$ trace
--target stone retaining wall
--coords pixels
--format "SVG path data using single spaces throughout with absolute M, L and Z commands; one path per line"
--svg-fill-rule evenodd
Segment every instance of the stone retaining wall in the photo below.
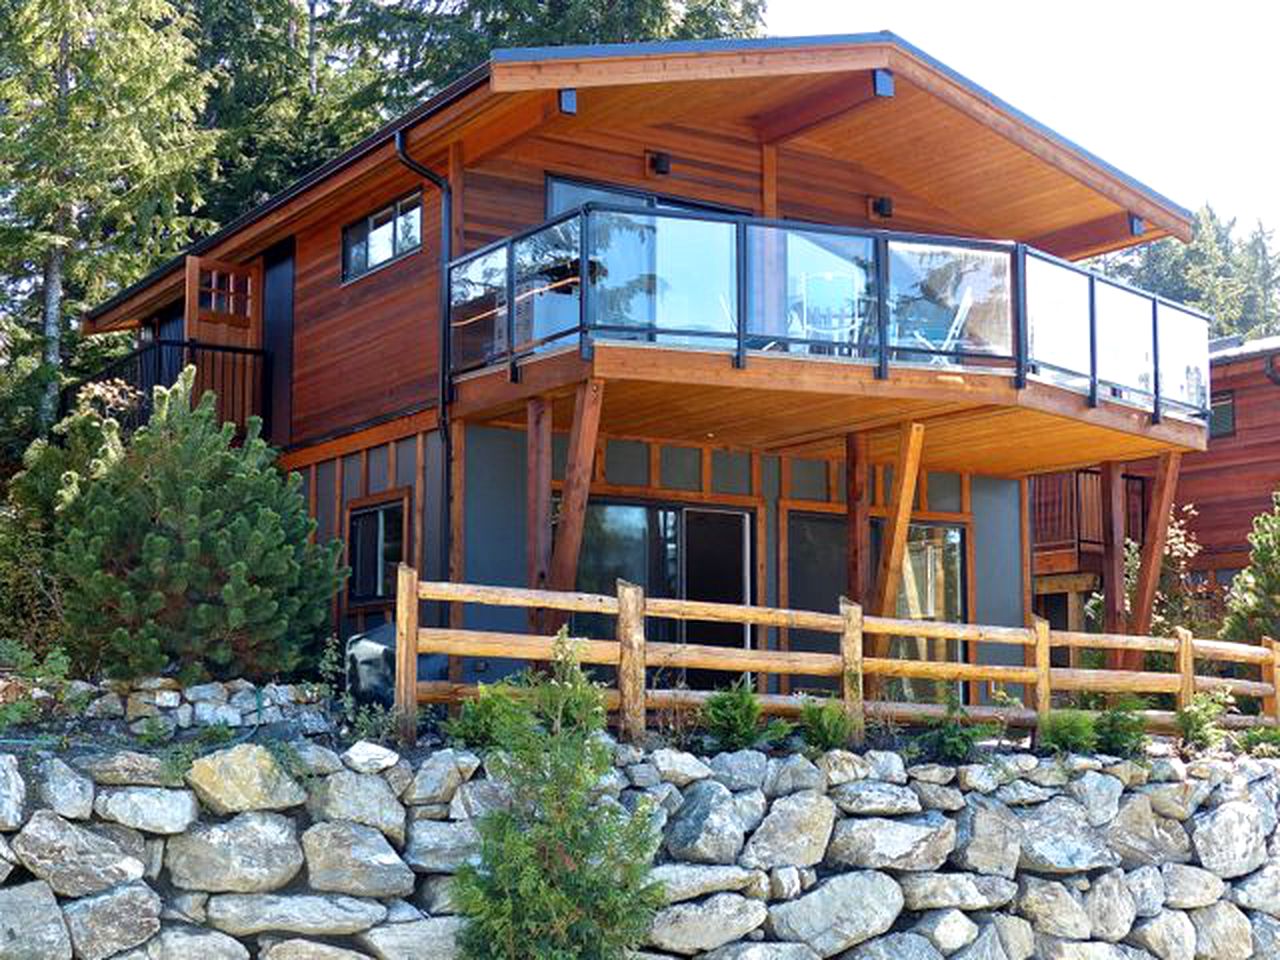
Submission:
M 1182 762 L 1166 755 L 1140 765 L 1097 757 L 1050 760 L 1015 754 L 968 766 L 906 765 L 897 754 L 832 752 L 817 758 L 743 751 L 702 758 L 678 751 L 617 745 L 615 770 L 601 783 L 602 802 L 634 807 L 643 794 L 655 799 L 664 839 L 656 871 L 668 894 L 642 958 L 702 956 L 719 960 L 804 960 L 834 956 L 863 960 L 1111 960 L 1280 957 L 1280 763 L 1243 758 Z M 390 750 L 362 742 L 343 755 L 301 739 L 284 748 L 247 741 L 200 758 L 177 786 L 158 758 L 130 752 L 73 757 L 0 755 L 0 960 L 121 957 L 130 960 L 338 960 L 361 957 L 449 960 L 460 925 L 449 900 L 450 875 L 475 851 L 475 818 L 505 800 L 501 785 L 485 778 L 483 758 L 465 751 L 440 749 L 415 766 Z

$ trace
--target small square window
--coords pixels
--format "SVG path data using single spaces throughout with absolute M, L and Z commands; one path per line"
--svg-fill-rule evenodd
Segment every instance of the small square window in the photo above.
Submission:
M 421 192 L 416 192 L 346 227 L 343 232 L 343 279 L 350 280 L 421 247 Z
M 1209 438 L 1216 438 L 1234 435 L 1236 427 L 1235 423 L 1234 392 L 1215 393 L 1211 399 L 1209 426 Z
M 348 559 L 351 571 L 348 583 L 348 596 L 352 603 L 386 602 L 394 598 L 397 566 L 406 559 L 406 538 L 407 498 L 403 495 L 383 502 L 350 508 L 348 524 Z

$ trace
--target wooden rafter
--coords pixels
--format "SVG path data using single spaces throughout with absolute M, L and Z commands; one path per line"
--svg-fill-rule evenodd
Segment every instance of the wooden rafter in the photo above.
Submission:
M 550 568 L 550 588 L 554 590 L 570 590 L 574 585 L 583 531 L 586 507 L 590 485 L 603 397 L 604 383 L 598 379 L 590 379 L 579 384 L 576 390 L 573 423 L 571 431 L 560 506 L 560 514 Z
M 868 70 L 844 76 L 807 96 L 800 103 L 787 103 L 755 118 L 754 126 L 762 142 L 766 144 L 778 144 L 801 135 L 845 115 L 866 104 L 892 96 L 892 82 L 886 70 Z
M 1145 535 L 1141 551 L 1141 561 L 1131 616 L 1133 631 L 1138 635 L 1150 634 L 1155 597 L 1157 589 L 1180 466 L 1181 454 L 1170 451 L 1159 458 L 1146 518 Z M 1141 659 L 1131 663 L 1125 669 L 1141 669 Z

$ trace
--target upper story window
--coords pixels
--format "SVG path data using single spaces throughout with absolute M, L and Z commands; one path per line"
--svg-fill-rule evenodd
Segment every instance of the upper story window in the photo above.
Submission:
M 352 603 L 370 603 L 387 602 L 395 598 L 397 565 L 405 560 L 408 537 L 407 525 L 409 512 L 407 491 L 393 491 L 386 494 L 350 503 L 348 519 L 348 558 L 351 570 L 348 583 L 349 599 Z
M 1209 423 L 1209 438 L 1216 438 L 1234 435 L 1236 427 L 1235 422 L 1234 392 L 1214 393 L 1211 399 Z
M 350 280 L 360 276 L 379 266 L 421 248 L 421 192 L 417 191 L 400 199 L 346 227 L 343 233 L 343 280 Z

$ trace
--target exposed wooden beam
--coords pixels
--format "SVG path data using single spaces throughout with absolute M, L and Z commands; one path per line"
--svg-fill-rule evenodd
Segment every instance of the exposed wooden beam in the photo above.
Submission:
M 1101 481 L 1103 548 L 1104 633 L 1125 634 L 1126 606 L 1124 532 L 1125 522 L 1125 488 L 1122 463 L 1111 461 L 1101 465 Z M 1108 666 L 1113 669 L 1120 669 L 1122 662 L 1121 651 L 1108 651 Z
M 1131 232 L 1130 215 L 1122 210 L 1112 214 L 1036 237 L 1029 241 L 1030 245 L 1066 259 L 1077 260 L 1099 253 L 1112 251 L 1122 247 L 1151 241 L 1155 237 L 1165 235 L 1164 231 L 1135 234 Z
M 875 595 L 877 612 L 883 616 L 893 616 L 897 601 L 901 571 L 911 514 L 914 502 L 925 428 L 921 423 L 909 422 L 903 424 L 899 432 L 898 456 L 894 468 L 893 482 L 881 546 L 881 553 Z
M 778 149 L 776 144 L 766 142 L 761 145 L 761 205 L 762 215 L 767 218 L 777 218 L 779 214 L 778 189 Z
M 1151 627 L 1155 597 L 1158 586 L 1180 465 L 1181 455 L 1176 452 L 1162 454 L 1157 463 L 1153 487 L 1147 511 L 1145 535 L 1141 550 L 1141 561 L 1131 617 L 1133 632 L 1138 635 L 1149 635 Z M 1124 669 L 1140 670 L 1142 666 L 1140 653 L 1136 652 Z
M 451 249 L 454 257 L 460 256 L 464 252 L 465 242 L 464 228 L 465 218 L 465 162 L 462 142 L 456 141 L 450 145 L 448 160 L 448 179 L 452 195 Z
M 550 567 L 549 585 L 552 590 L 570 590 L 574 587 L 596 446 L 603 397 L 604 381 L 597 379 L 590 379 L 578 385 L 575 396 L 575 405 L 560 505 L 560 515 Z
M 527 474 L 526 479 L 526 543 L 527 585 L 533 589 L 547 589 L 552 552 L 551 488 L 552 480 L 552 404 L 547 397 L 534 397 L 527 400 L 526 447 Z M 531 608 L 529 612 L 530 633 L 540 633 L 542 624 L 541 611 Z
M 876 100 L 887 99 L 893 96 L 892 74 L 888 71 L 876 69 L 844 76 L 810 93 L 798 102 L 789 102 L 754 118 L 754 126 L 761 141 L 766 144 L 778 144 L 808 132 Z
M 862 604 L 866 595 L 870 558 L 870 525 L 869 518 L 870 496 L 868 481 L 869 466 L 866 435 L 862 433 L 849 433 L 845 439 L 845 463 L 847 538 L 847 598 L 854 603 Z

